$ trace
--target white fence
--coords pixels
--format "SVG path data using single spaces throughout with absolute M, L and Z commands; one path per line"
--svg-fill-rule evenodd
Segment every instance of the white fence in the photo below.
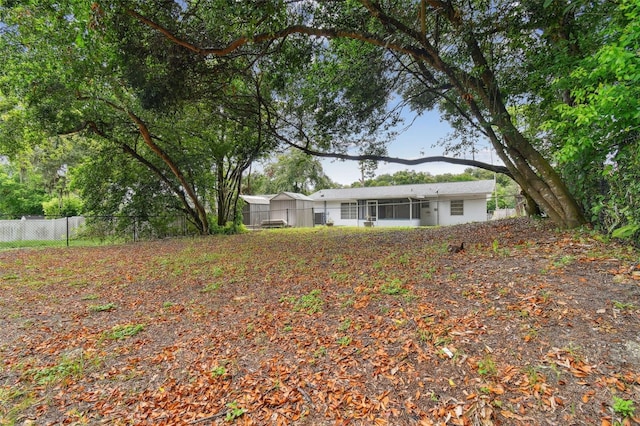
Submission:
M 83 226 L 85 222 L 85 217 L 76 216 L 72 217 L 55 219 L 28 219 L 24 218 L 20 220 L 0 220 L 0 242 L 28 241 L 33 240 L 46 241 L 63 240 L 67 238 L 75 236 L 79 228 Z

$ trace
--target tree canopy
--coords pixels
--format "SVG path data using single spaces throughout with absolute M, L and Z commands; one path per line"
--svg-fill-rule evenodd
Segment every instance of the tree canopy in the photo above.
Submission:
M 467 2 L 433 0 L 380 2 L 363 0 L 344 2 L 266 2 L 255 6 L 247 19 L 240 19 L 241 8 L 226 9 L 215 15 L 220 20 L 239 22 L 221 37 L 214 33 L 205 43 L 186 26 L 175 32 L 132 6 L 126 12 L 182 47 L 205 57 L 222 57 L 246 54 L 261 48 L 266 50 L 273 45 L 304 46 L 304 53 L 313 48 L 312 60 L 305 65 L 299 58 L 295 82 L 297 96 L 289 90 L 288 104 L 297 108 L 282 111 L 272 126 L 284 139 L 313 150 L 345 152 L 344 139 L 334 136 L 328 141 L 322 138 L 325 122 L 332 128 L 349 129 L 362 151 L 379 148 L 375 138 L 370 138 L 367 125 L 340 126 L 346 118 L 361 123 L 359 112 L 379 125 L 384 114 L 371 114 L 384 110 L 387 118 L 393 120 L 394 96 L 417 111 L 437 107 L 458 128 L 460 144 L 468 143 L 474 135 L 481 134 L 488 138 L 508 171 L 529 197 L 561 226 L 576 226 L 584 223 L 583 212 L 545 150 L 544 142 L 534 139 L 517 126 L 511 107 L 545 94 L 541 89 L 522 85 L 522 80 L 529 80 L 529 69 L 539 57 L 531 53 L 539 49 L 568 58 L 581 58 L 591 53 L 592 45 L 576 41 L 594 31 L 603 21 L 592 18 L 607 13 L 606 3 L 583 3 L 567 8 L 556 2 L 523 2 L 517 5 L 507 1 Z M 218 2 L 199 1 L 185 4 L 184 13 L 197 16 L 216 9 Z M 358 63 L 366 64 L 356 80 L 330 70 L 353 70 Z M 317 69 L 329 70 L 320 80 L 313 71 Z M 358 98 L 354 93 L 367 95 Z M 361 87 L 363 81 L 369 90 Z
M 611 188 L 621 181 L 617 176 L 635 170 L 637 109 L 637 7 L 631 2 L 541 0 L 472 2 L 456 0 L 392 0 L 222 2 L 215 0 L 181 1 L 103 1 L 90 3 L 68 0 L 59 2 L 15 1 L 1 7 L 3 57 L 8 58 L 0 76 L 3 121 L 3 147 L 8 147 L 7 128 L 32 129 L 49 134 L 76 134 L 102 141 L 97 153 L 126 155 L 145 171 L 133 179 L 155 179 L 177 202 L 171 207 L 185 211 L 201 232 L 207 232 L 209 199 L 215 199 L 219 223 L 226 221 L 239 192 L 243 169 L 281 143 L 318 156 L 415 164 L 430 161 L 449 161 L 486 168 L 512 177 L 522 189 L 532 213 L 539 208 L 561 227 L 576 227 L 588 221 L 604 220 L 609 230 L 639 222 L 634 214 L 602 217 L 602 211 L 629 205 L 620 189 L 590 200 L 587 195 L 603 175 Z M 443 153 L 454 154 L 473 147 L 481 137 L 487 139 L 504 165 L 494 166 L 453 157 L 395 159 L 385 151 L 407 109 L 418 115 L 435 108 L 456 130 L 443 144 Z M 20 135 L 20 144 L 34 145 L 31 139 Z

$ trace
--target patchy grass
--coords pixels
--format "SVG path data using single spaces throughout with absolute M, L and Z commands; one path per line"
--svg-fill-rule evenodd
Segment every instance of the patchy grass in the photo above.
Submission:
M 400 229 L 327 227 L 275 230 L 237 235 L 95 247 L 0 251 L 0 425 L 31 424 L 332 424 L 337 423 L 393 425 L 438 424 L 637 424 L 636 404 L 640 397 L 640 346 L 636 340 L 640 322 L 638 281 L 630 272 L 639 259 L 639 252 L 584 232 L 558 232 L 546 223 L 519 219 L 444 228 Z M 445 250 L 449 242 L 465 241 L 465 252 L 452 254 Z

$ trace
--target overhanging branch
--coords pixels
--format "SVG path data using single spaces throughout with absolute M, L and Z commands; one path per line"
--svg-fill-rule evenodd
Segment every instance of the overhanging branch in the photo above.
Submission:
M 343 160 L 362 161 L 366 160 L 377 161 L 407 165 L 416 165 L 437 162 L 444 162 L 454 164 L 476 167 L 494 172 L 503 174 L 513 179 L 513 177 L 510 171 L 504 166 L 488 164 L 480 161 L 441 156 L 424 157 L 415 159 L 407 159 L 387 156 L 366 154 L 356 155 L 340 153 L 329 153 L 317 151 L 286 141 L 287 144 L 308 154 L 319 157 L 340 159 Z

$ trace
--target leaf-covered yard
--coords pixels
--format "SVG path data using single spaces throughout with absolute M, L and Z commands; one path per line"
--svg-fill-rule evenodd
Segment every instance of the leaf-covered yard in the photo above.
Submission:
M 11 250 L 0 252 L 0 424 L 183 424 L 410 425 L 548 425 L 635 424 L 640 418 L 640 285 L 637 252 L 628 247 L 603 242 L 592 233 L 558 232 L 544 223 L 522 219 L 435 229 L 359 229 L 322 228 L 257 232 L 234 236 L 186 239 L 93 248 Z M 446 245 L 465 241 L 465 252 L 449 253 Z

